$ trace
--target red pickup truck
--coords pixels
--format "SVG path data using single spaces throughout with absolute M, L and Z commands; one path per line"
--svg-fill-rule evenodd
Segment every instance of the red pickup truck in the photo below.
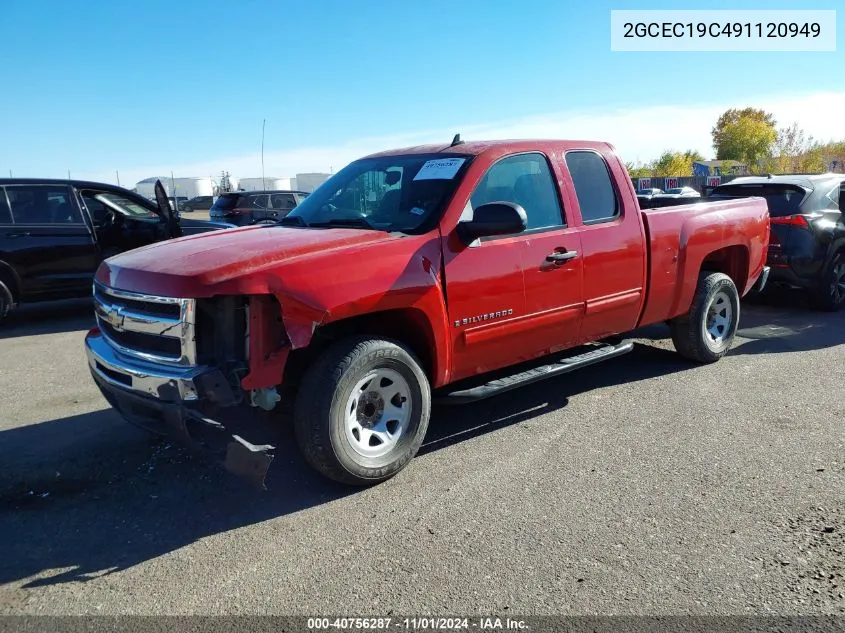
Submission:
M 623 163 L 608 143 L 584 141 L 520 141 L 464 142 L 457 137 L 452 143 L 388 151 L 356 160 L 327 181 L 277 224 L 231 229 L 151 245 L 105 260 L 96 274 L 94 291 L 97 323 L 85 340 L 91 374 L 108 401 L 134 424 L 175 436 L 188 443 L 222 441 L 227 468 L 262 485 L 275 447 L 252 442 L 269 423 L 267 415 L 244 415 L 249 406 L 292 411 L 297 441 L 308 462 L 327 477 L 363 486 L 386 480 L 404 467 L 419 449 L 427 429 L 432 399 L 465 403 L 625 354 L 633 344 L 619 335 L 649 324 L 668 321 L 676 349 L 687 358 L 708 364 L 726 354 L 737 330 L 741 296 L 765 283 L 769 221 L 766 200 L 754 198 L 641 210 Z

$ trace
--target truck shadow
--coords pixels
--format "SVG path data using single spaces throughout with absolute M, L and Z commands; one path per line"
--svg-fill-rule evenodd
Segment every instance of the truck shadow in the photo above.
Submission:
M 0 584 L 24 581 L 25 588 L 92 580 L 168 554 L 205 537 L 312 508 L 359 492 L 323 478 L 308 467 L 297 450 L 290 424 L 277 424 L 275 442 L 277 449 L 266 492 L 255 490 L 219 469 L 210 467 L 179 449 L 129 426 L 110 409 L 7 430 L 0 433 L 0 460 L 4 465 L 0 482 Z M 597 388 L 636 381 L 693 367 L 668 351 L 640 344 L 632 354 L 600 366 L 532 385 L 480 403 L 435 409 L 421 454 L 429 453 L 566 406 L 570 398 Z
M 845 343 L 845 312 L 829 313 L 812 310 L 799 292 L 789 296 L 777 297 L 762 303 L 742 302 L 740 324 L 730 356 L 819 350 Z M 640 339 L 656 341 L 670 338 L 669 326 L 658 324 L 637 331 L 632 335 Z
M 24 305 L 10 313 L 0 326 L 0 339 L 7 339 L 11 338 L 61 333 L 87 329 L 94 326 L 95 322 L 92 302 L 90 298 L 51 302 L 40 304 Z

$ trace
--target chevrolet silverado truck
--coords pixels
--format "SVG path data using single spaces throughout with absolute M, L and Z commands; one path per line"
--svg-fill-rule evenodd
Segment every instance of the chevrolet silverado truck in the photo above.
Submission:
M 770 229 L 766 200 L 754 198 L 641 210 L 623 162 L 609 143 L 565 140 L 464 142 L 457 136 L 451 143 L 387 151 L 356 160 L 334 175 L 276 224 L 239 228 L 162 242 L 110 258 L 99 266 L 94 284 L 97 323 L 84 340 L 91 374 L 107 400 L 130 422 L 208 450 L 218 449 L 225 467 L 263 487 L 275 446 L 255 440 L 279 417 L 249 408 L 290 412 L 298 444 L 307 461 L 326 477 L 352 485 L 375 484 L 405 468 L 423 443 L 433 401 L 467 403 L 622 355 L 634 348 L 624 334 L 645 325 L 668 322 L 677 352 L 697 363 L 714 363 L 729 350 L 738 326 L 741 296 L 766 282 L 765 262 Z

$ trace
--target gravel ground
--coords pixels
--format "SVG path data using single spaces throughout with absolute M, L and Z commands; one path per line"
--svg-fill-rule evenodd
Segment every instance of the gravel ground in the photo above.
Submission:
M 0 333 L 0 614 L 455 614 L 845 614 L 845 406 L 842 361 L 845 350 L 845 315 L 818 314 L 788 299 L 774 306 L 744 306 L 740 339 L 729 356 L 712 366 L 693 366 L 676 356 L 663 326 L 640 330 L 634 354 L 474 405 L 436 409 L 424 449 L 405 471 L 384 485 L 353 491 L 312 474 L 293 447 L 290 425 L 276 421 L 278 451 L 267 493 L 258 492 L 124 423 L 108 409 L 89 377 L 81 343 L 91 318 L 89 302 L 19 312 Z

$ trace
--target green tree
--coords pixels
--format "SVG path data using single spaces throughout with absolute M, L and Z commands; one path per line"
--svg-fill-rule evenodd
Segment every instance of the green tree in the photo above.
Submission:
M 653 164 L 653 175 L 657 177 L 681 177 L 693 175 L 693 163 L 704 160 L 701 154 L 693 150 L 689 150 L 682 152 L 666 150 L 660 156 Z
M 762 110 L 753 108 L 729 109 L 720 116 L 711 132 L 717 160 L 737 160 L 745 163 L 752 167 L 762 159 L 772 156 L 772 149 L 778 137 L 774 116 Z

